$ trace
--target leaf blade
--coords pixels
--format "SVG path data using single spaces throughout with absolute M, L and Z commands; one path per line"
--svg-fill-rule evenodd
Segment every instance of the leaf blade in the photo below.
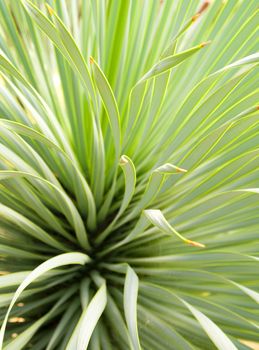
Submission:
M 138 334 L 137 319 L 137 307 L 138 285 L 139 287 L 138 277 L 132 268 L 128 265 L 127 269 L 124 287 L 124 312 L 128 329 L 132 344 L 132 348 L 135 350 L 141 350 L 141 348 Z
M 20 285 L 16 291 L 14 295 L 7 311 L 2 325 L 0 331 L 0 349 L 2 349 L 5 330 L 8 318 L 11 310 L 20 295 L 27 286 L 40 276 L 48 271 L 61 266 L 72 264 L 78 264 L 83 265 L 91 260 L 86 254 L 80 253 L 66 253 L 57 256 L 46 261 L 33 270 L 24 280 Z

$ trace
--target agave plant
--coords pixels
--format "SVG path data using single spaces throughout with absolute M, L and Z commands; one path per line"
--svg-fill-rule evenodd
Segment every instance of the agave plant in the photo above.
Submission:
M 1 312 L 0 349 L 12 350 L 25 349 L 108 350 L 115 349 L 180 350 L 217 349 L 224 350 L 251 349 L 259 339 L 259 196 L 258 182 L 259 128 L 258 109 L 256 105 L 259 56 L 256 52 L 257 1 L 123 0 L 49 0 L 47 4 L 42 0 L 0 0 L 0 69 L 1 73 L 0 122 L 0 302 Z

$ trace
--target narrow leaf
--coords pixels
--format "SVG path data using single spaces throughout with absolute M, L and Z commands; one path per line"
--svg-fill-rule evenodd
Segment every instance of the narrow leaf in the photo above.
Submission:
M 77 350 L 86 350 L 88 346 L 91 336 L 96 326 L 98 321 L 102 314 L 106 306 L 107 300 L 106 284 L 103 284 L 99 289 L 89 304 L 84 314 L 80 323 L 80 327 L 78 335 L 77 346 Z
M 219 350 L 238 350 L 237 348 L 222 330 L 210 319 L 198 310 L 188 303 L 182 299 L 180 299 L 186 306 L 194 316 L 208 335 L 217 348 Z
M 77 75 L 79 74 L 79 77 L 91 96 L 94 103 L 95 101 L 95 95 L 89 71 L 83 58 L 73 39 L 66 29 L 62 22 L 60 20 L 55 14 L 53 10 L 52 14 L 56 17 L 55 18 L 57 29 L 54 25 L 33 3 L 28 0 L 24 0 L 23 3 L 30 16 L 37 24 L 40 28 L 48 37 L 59 50 L 71 65 Z M 70 49 L 72 46 L 72 50 Z
M 140 200 L 137 204 L 136 202 L 134 209 L 131 212 L 123 221 L 123 223 L 127 221 L 132 218 L 142 210 L 154 200 L 159 192 L 166 177 L 171 175 L 183 173 L 187 172 L 187 170 L 180 168 L 169 163 L 167 163 L 157 168 L 152 172 L 147 185 L 145 191 Z
M 66 350 L 86 350 L 96 325 L 104 310 L 107 302 L 107 298 L 106 285 L 104 282 L 87 306 L 85 308 L 71 336 L 67 345 Z
M 123 199 L 119 210 L 115 217 L 108 227 L 102 232 L 96 240 L 97 244 L 98 243 L 105 239 L 107 236 L 111 231 L 113 227 L 128 206 L 134 194 L 136 181 L 136 171 L 133 163 L 131 159 L 127 156 L 123 155 L 120 160 L 120 167 L 122 168 L 124 176 L 125 184 L 125 189 Z
M 132 268 L 128 265 L 126 276 L 124 288 L 124 311 L 127 325 L 132 344 L 134 350 L 141 350 L 141 348 L 138 334 L 137 319 L 137 305 L 138 287 L 139 283 L 138 281 L 138 277 Z
M 119 112 L 116 100 L 110 85 L 104 74 L 99 66 L 93 58 L 91 58 L 90 61 L 92 65 L 94 80 L 96 84 L 102 99 L 104 107 L 106 111 L 108 117 L 112 132 L 115 150 L 117 160 L 119 157 L 121 146 L 121 138 L 120 123 L 120 119 Z
M 90 261 L 90 258 L 86 254 L 74 252 L 72 253 L 67 253 L 56 256 L 46 261 L 33 270 L 24 280 L 18 288 L 15 293 L 10 304 L 4 319 L 0 332 L 0 350 L 2 350 L 4 335 L 7 322 L 12 308 L 26 287 L 39 277 L 48 271 L 56 268 L 62 266 L 73 264 L 78 264 L 83 265 Z
M 205 246 L 202 244 L 185 238 L 171 226 L 164 216 L 160 210 L 155 209 L 152 209 L 148 210 L 144 210 L 144 214 L 153 225 L 163 232 L 169 235 L 175 235 L 180 238 L 183 242 L 189 244 L 193 246 L 198 247 L 204 248 Z
M 190 49 L 171 56 L 169 56 L 163 59 L 156 64 L 143 76 L 139 82 L 139 83 L 156 76 L 163 73 L 172 68 L 178 65 L 197 52 L 202 48 L 208 45 L 211 42 L 205 42 Z

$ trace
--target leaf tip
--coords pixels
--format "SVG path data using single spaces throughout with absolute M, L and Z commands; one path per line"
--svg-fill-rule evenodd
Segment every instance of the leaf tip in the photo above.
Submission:
M 176 172 L 182 173 L 186 173 L 187 171 L 188 170 L 178 167 L 176 167 Z
M 120 160 L 119 164 L 123 166 L 124 165 L 128 163 L 128 161 L 126 157 L 127 156 L 122 155 L 120 159 Z
M 197 13 L 193 16 L 192 17 L 192 22 L 196 22 L 196 20 L 201 16 L 199 15 L 201 14 Z
M 186 238 L 185 243 L 186 243 L 195 247 L 204 248 L 205 248 L 205 245 L 201 243 L 187 239 Z
M 192 18 L 192 22 L 194 22 L 201 16 L 203 12 L 205 12 L 209 5 L 210 5 L 211 1 L 212 0 L 207 0 L 203 2 L 197 12 Z
M 52 16 L 54 13 L 54 11 L 52 7 L 47 3 L 45 5 L 47 9 L 50 16 Z
M 212 0 L 205 0 L 201 5 L 197 13 L 200 15 L 204 12 L 205 12 L 209 5 L 210 5 L 211 1 Z
M 199 47 L 200 46 L 202 48 L 210 44 L 211 42 L 211 40 L 208 41 L 200 43 Z

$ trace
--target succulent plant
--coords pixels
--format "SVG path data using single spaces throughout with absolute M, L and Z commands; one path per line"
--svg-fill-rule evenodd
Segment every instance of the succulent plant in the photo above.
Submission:
M 259 339 L 259 185 L 259 155 L 258 80 L 257 1 L 113 0 L 34 0 L 0 0 L 0 248 L 0 316 L 1 320 L 0 349 L 69 350 L 169 350 L 239 350 L 251 349 Z

